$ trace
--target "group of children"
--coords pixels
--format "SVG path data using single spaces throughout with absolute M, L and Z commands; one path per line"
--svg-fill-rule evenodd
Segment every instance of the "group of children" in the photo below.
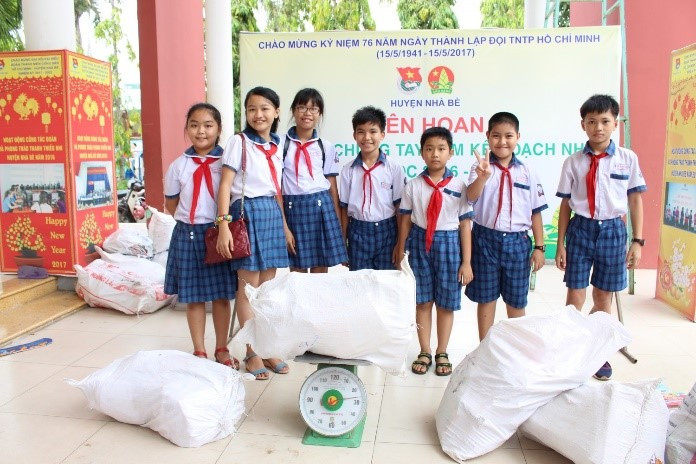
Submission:
M 520 135 L 518 118 L 512 113 L 501 112 L 491 116 L 486 134 L 489 149 L 475 160 L 466 183 L 446 167 L 453 154 L 452 134 L 443 127 L 428 128 L 420 137 L 421 155 L 427 168 L 408 183 L 402 168 L 379 148 L 385 136 L 386 117 L 383 111 L 370 106 L 357 110 L 352 117 L 353 136 L 360 150 L 356 158 L 340 169 L 334 146 L 316 133 L 324 113 L 324 99 L 316 89 L 299 90 L 290 107 L 294 124 L 282 139 L 276 134 L 280 115 L 280 97 L 270 88 L 255 87 L 245 97 L 246 128 L 229 139 L 224 151 L 218 144 L 222 126 L 219 112 L 211 104 L 196 104 L 187 113 L 186 132 L 193 145 L 170 166 L 165 179 L 166 208 L 178 220 L 172 237 L 164 289 L 188 304 L 187 316 L 196 356 L 207 357 L 204 345 L 205 301 L 212 301 L 216 338 L 215 361 L 239 369 L 239 361 L 231 357 L 226 345 L 230 318 L 229 300 L 234 298 L 240 326 L 253 316 L 242 285 L 257 286 L 275 277 L 277 268 L 288 267 L 297 272 L 328 272 L 328 268 L 341 263 L 353 269 L 399 269 L 406 252 L 416 279 L 416 315 L 420 352 L 412 364 L 414 374 L 424 375 L 434 363 L 431 350 L 432 306 L 436 309 L 437 344 L 434 357 L 436 375 L 449 376 L 453 370 L 447 352 L 455 311 L 461 309 L 461 289 L 477 305 L 479 338 L 483 340 L 494 321 L 496 301 L 502 295 L 509 318 L 525 315 L 530 272 L 544 266 L 544 243 L 541 213 L 547 206 L 542 185 L 533 170 L 514 155 Z M 610 311 L 611 294 L 626 287 L 626 268 L 638 266 L 642 244 L 642 206 L 640 193 L 646 189 L 635 153 L 615 145 L 610 136 L 617 126 L 618 104 L 611 96 L 594 95 L 581 108 L 582 127 L 589 137 L 584 149 L 565 160 L 557 195 L 562 198 L 556 261 L 568 288 L 567 304 L 582 308 L 588 283 L 593 285 L 594 310 Z M 216 251 L 230 258 L 234 245 L 227 223 L 245 217 L 251 246 L 251 256 L 214 265 L 204 265 L 204 233 L 213 224 L 220 226 Z M 269 378 L 269 371 L 288 373 L 288 365 L 280 359 L 260 359 L 248 345 L 245 358 L 246 370 L 261 380 Z M 626 253 L 626 228 L 622 220 L 629 206 L 634 236 L 630 249 Z M 607 362 L 595 377 L 608 380 L 612 373 Z

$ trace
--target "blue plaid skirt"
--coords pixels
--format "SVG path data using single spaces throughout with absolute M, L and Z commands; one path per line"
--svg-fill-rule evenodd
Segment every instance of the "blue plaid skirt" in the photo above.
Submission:
M 273 268 L 281 268 L 288 267 L 289 263 L 284 231 L 281 211 L 275 197 L 263 196 L 265 197 L 245 198 L 244 212 L 247 223 L 251 255 L 247 258 L 232 260 L 231 267 L 236 270 L 240 269 L 252 271 L 260 271 Z M 230 206 L 230 213 L 235 221 L 240 218 L 241 201 L 237 200 Z
M 340 226 L 329 191 L 325 190 L 317 193 L 302 195 L 284 195 L 284 208 L 287 223 L 295 238 L 296 255 L 289 254 L 290 267 L 304 268 L 332 266 L 348 261 L 348 257 Z
M 593 220 L 576 214 L 569 222 L 566 233 L 566 269 L 564 280 L 568 288 L 580 289 L 588 287 L 588 278 L 591 285 L 604 291 L 613 292 L 623 290 L 627 285 L 627 270 L 625 261 L 627 250 L 627 231 L 624 222 L 619 218 L 607 220 Z M 592 275 L 590 280 L 590 269 L 592 269 Z
M 425 238 L 426 230 L 413 224 L 406 246 L 409 252 L 409 263 L 414 273 L 416 281 L 416 300 L 417 304 L 435 301 L 437 308 L 455 311 L 461 309 L 461 295 L 462 287 L 458 280 L 458 273 L 461 262 L 461 254 L 459 230 L 451 230 L 435 231 L 432 245 L 429 254 L 425 249 Z
M 395 266 L 392 262 L 393 251 L 397 241 L 397 231 L 396 216 L 376 222 L 370 222 L 362 221 L 351 218 L 349 222 L 347 231 L 348 245 L 349 267 L 351 271 L 364 269 L 387 270 L 394 270 Z
M 527 301 L 531 268 L 530 261 L 532 242 L 526 231 L 518 232 L 504 232 L 488 228 L 475 223 L 472 232 L 472 261 L 473 280 L 466 286 L 465 293 L 470 300 L 479 303 L 485 303 L 497 300 L 501 294 L 505 303 L 513 308 L 524 309 L 527 305 Z
M 237 286 L 237 277 L 229 262 L 212 265 L 204 264 L 205 251 L 204 232 L 214 224 L 196 224 L 192 225 L 177 221 L 172 234 L 167 260 L 164 290 L 166 294 L 178 294 L 178 301 L 186 303 L 204 302 L 222 299 L 234 299 Z

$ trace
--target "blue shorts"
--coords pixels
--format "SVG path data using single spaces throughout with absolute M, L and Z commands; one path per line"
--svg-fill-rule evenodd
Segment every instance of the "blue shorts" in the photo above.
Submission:
M 435 231 L 432 245 L 429 254 L 425 249 L 425 229 L 412 224 L 406 246 L 409 253 L 409 263 L 414 273 L 416 281 L 416 300 L 417 304 L 425 303 L 434 301 L 438 309 L 445 309 L 455 311 L 461 309 L 461 293 L 462 287 L 458 280 L 458 273 L 461 262 L 461 254 L 459 230 Z
M 530 261 L 532 242 L 526 231 L 520 232 L 504 232 L 487 228 L 475 223 L 472 232 L 472 262 L 473 280 L 466 286 L 465 293 L 470 300 L 479 303 L 486 303 L 497 300 L 501 295 L 505 303 L 513 308 L 524 309 L 527 305 L 527 300 L 531 268 Z
M 623 290 L 627 285 L 627 270 L 625 261 L 627 250 L 627 229 L 620 217 L 608 220 L 592 220 L 576 214 L 570 221 L 566 233 L 566 268 L 564 280 L 568 288 L 578 289 L 587 288 L 588 282 L 593 286 L 604 291 L 613 292 Z M 592 268 L 592 275 L 590 280 L 590 268 Z
M 352 271 L 364 269 L 389 270 L 394 270 L 395 266 L 392 262 L 393 251 L 397 242 L 397 231 L 396 216 L 377 222 L 361 221 L 351 218 L 347 229 L 349 268 Z
M 289 262 L 281 211 L 277 201 L 275 197 L 266 196 L 253 198 L 245 198 L 244 208 L 250 244 L 251 255 L 247 258 L 231 260 L 231 267 L 236 270 L 240 269 L 252 271 L 260 271 L 273 268 L 283 268 L 289 266 Z M 230 213 L 235 221 L 240 218 L 241 201 L 237 200 L 230 206 Z
M 168 294 L 177 294 L 179 302 L 190 303 L 212 301 L 220 299 L 234 299 L 237 285 L 237 278 L 236 273 L 232 268 L 229 261 L 213 265 L 204 264 L 205 252 L 205 243 L 204 238 L 206 230 L 214 225 L 212 223 L 192 225 L 177 221 L 172 234 L 167 260 L 165 277 L 164 292 Z
M 306 195 L 283 195 L 284 209 L 287 223 L 294 236 L 296 255 L 289 254 L 290 266 L 297 268 L 328 267 L 347 262 L 348 258 L 340 224 L 335 212 L 334 205 L 328 190 Z

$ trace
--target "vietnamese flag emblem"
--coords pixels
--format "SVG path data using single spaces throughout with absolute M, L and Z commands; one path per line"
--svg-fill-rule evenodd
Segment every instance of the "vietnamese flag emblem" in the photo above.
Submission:
M 413 93 L 418 90 L 422 82 L 422 78 L 420 74 L 420 68 L 405 67 L 401 68 L 396 68 L 400 75 L 399 86 L 400 90 L 407 94 Z

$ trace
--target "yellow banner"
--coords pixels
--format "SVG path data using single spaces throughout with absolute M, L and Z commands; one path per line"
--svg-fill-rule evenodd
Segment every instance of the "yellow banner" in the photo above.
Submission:
M 67 58 L 68 62 L 68 68 L 70 77 L 77 78 L 105 85 L 110 85 L 110 67 L 109 63 L 98 61 L 94 61 L 86 58 L 80 55 L 68 54 Z
M 62 56 L 61 52 L 55 52 L 55 54 L 44 52 L 39 52 L 42 54 L 26 53 L 28 54 L 17 53 L 10 56 L 5 55 L 0 58 L 0 79 L 17 78 L 34 78 L 57 77 L 62 76 Z
M 679 310 L 689 319 L 694 320 L 696 311 L 696 247 L 692 244 L 696 243 L 696 43 L 688 47 L 673 52 L 671 60 L 670 85 L 664 174 L 665 182 L 662 199 L 663 209 L 663 218 L 660 230 L 660 246 L 658 258 L 658 273 L 655 296 Z

